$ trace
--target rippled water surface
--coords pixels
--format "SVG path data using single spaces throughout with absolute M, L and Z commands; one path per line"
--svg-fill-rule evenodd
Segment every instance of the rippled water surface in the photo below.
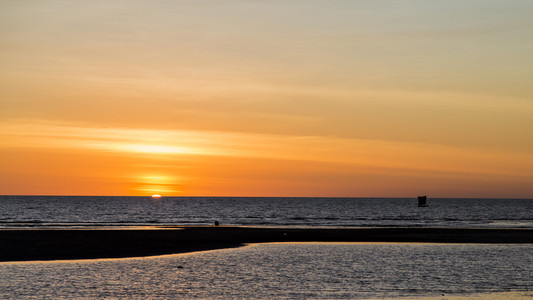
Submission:
M 143 299 L 196 298 L 224 299 L 233 298 L 260 299 L 351 298 L 359 299 L 370 298 L 427 297 L 446 295 L 472 295 L 478 293 L 490 293 L 533 290 L 533 245 L 381 244 L 260 244 L 241 248 L 197 253 L 146 258 L 60 262 L 0 263 L 0 299 L 33 298 L 45 299 L 78 298 L 84 299 L 109 297 Z
M 519 199 L 428 199 L 429 207 L 417 207 L 416 199 L 388 198 L 256 198 L 200 197 L 164 197 L 160 199 L 152 199 L 148 197 L 77 197 L 43 196 L 0 196 L 0 228 L 57 227 L 141 226 L 152 225 L 199 225 L 212 224 L 216 220 L 225 225 L 270 226 L 341 226 L 346 227 L 399 226 L 452 227 L 524 227 L 533 228 L 533 200 Z

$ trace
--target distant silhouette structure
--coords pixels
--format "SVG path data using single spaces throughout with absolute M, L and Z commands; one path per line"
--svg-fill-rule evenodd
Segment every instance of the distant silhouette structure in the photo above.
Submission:
M 217 221 L 215 221 L 214 224 L 214 226 L 218 227 L 219 226 L 219 222 Z
M 427 204 L 427 196 L 418 196 L 418 207 L 425 207 L 429 206 Z

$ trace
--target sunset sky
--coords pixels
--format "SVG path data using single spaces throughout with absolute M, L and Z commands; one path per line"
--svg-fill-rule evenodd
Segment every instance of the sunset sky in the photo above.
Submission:
M 0 194 L 100 195 L 285 196 L 412 197 L 425 194 L 431 197 L 533 197 L 533 1 L 457 0 L 342 0 L 198 0 L 190 1 L 170 0 L 16 1 L 0 0 Z

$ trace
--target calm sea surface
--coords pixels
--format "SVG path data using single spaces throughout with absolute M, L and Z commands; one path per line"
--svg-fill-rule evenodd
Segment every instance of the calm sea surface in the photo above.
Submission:
M 533 297 L 533 281 L 533 245 L 379 244 L 305 244 L 260 244 L 241 248 L 189 254 L 142 258 L 52 262 L 12 263 L 0 263 L 0 298 L 5 299 L 187 299 L 191 298 L 216 299 L 353 299 L 410 297 L 470 296 L 481 293 L 484 300 L 492 293 L 522 291 L 524 298 Z M 509 294 L 500 294 L 496 299 L 505 299 Z
M 178 225 L 210 225 L 216 220 L 225 225 L 269 226 L 354 227 L 399 226 L 461 227 L 500 227 L 533 228 L 533 199 L 428 199 L 429 207 L 417 207 L 417 199 L 387 198 L 251 198 L 205 197 L 164 197 L 160 199 L 153 199 L 149 197 L 93 197 L 89 196 L 77 197 L 53 196 L 0 196 L 0 228 L 85 227 L 151 226 Z

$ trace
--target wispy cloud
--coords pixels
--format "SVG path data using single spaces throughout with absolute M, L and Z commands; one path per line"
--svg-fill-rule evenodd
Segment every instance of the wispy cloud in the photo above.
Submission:
M 318 136 L 298 136 L 254 134 L 208 131 L 162 130 L 86 127 L 77 125 L 34 121 L 28 122 L 2 124 L 0 145 L 4 148 L 14 148 L 37 149 L 42 148 L 73 149 L 91 151 L 115 152 L 144 157 L 158 157 L 170 160 L 184 156 L 224 156 L 287 160 L 307 161 L 312 164 L 322 162 L 350 165 L 356 168 L 364 168 L 368 173 L 373 167 L 375 172 L 382 170 L 403 170 L 403 172 L 432 172 L 466 174 L 498 174 L 504 176 L 531 177 L 530 170 L 533 165 L 533 154 L 499 152 L 446 146 L 433 144 L 398 142 Z

